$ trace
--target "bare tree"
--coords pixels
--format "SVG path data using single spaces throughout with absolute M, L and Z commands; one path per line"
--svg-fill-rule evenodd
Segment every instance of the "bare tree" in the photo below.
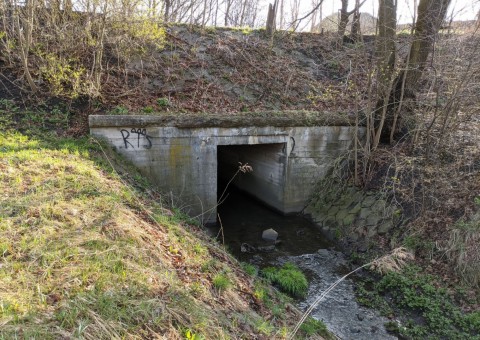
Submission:
M 378 146 L 387 115 L 388 102 L 389 96 L 392 90 L 394 73 L 395 71 L 396 47 L 395 37 L 396 35 L 396 7 L 395 0 L 379 0 L 378 23 L 378 34 L 376 40 L 377 74 L 377 96 L 378 100 L 375 115 L 375 131 L 373 143 L 373 149 Z
M 280 0 L 279 6 L 280 12 L 279 25 L 279 29 L 283 29 L 285 24 L 284 19 L 284 12 L 285 8 L 284 4 L 285 0 Z
M 418 8 L 418 18 L 415 27 L 414 35 L 410 50 L 409 57 L 406 63 L 406 68 L 404 72 L 406 74 L 405 81 L 403 86 L 409 91 L 408 95 L 413 97 L 415 90 L 420 86 L 418 82 L 427 64 L 428 55 L 432 50 L 436 39 L 437 33 L 441 26 L 444 19 L 451 0 L 420 0 Z M 402 74 L 398 77 L 397 86 L 403 84 L 400 81 Z
M 322 7 L 321 4 L 322 0 L 312 0 L 312 5 L 313 11 L 312 15 L 310 31 L 312 32 L 314 31 L 317 24 L 317 18 L 319 19 L 318 22 L 322 21 L 321 20 Z
M 338 28 L 338 35 L 343 38 L 345 34 L 346 28 L 348 24 L 349 16 L 348 10 L 349 0 L 341 0 L 341 3 L 340 16 Z
M 296 22 L 299 16 L 300 6 L 300 1 L 298 0 L 291 0 L 290 6 L 291 22 L 292 23 Z
M 428 63 L 428 56 L 432 52 L 437 36 L 439 30 L 444 19 L 451 0 L 420 0 L 417 11 L 418 17 L 414 28 L 413 39 L 404 68 L 395 79 L 387 102 L 387 110 L 384 129 L 383 127 L 382 133 L 383 139 L 393 142 L 395 133 L 401 126 L 400 121 L 407 108 L 404 104 L 405 101 L 411 101 L 415 106 L 415 94 L 421 85 L 419 81 Z
M 356 1 L 354 9 L 348 12 L 349 0 L 341 0 L 341 4 L 342 4 L 339 15 L 338 34 L 339 37 L 342 38 L 344 37 L 345 33 L 349 20 L 350 15 L 354 13 L 358 13 L 358 20 L 359 18 L 360 13 L 359 11 L 361 7 L 365 2 L 366 0 L 361 1 Z
M 352 40 L 352 41 L 356 41 L 360 40 L 361 36 L 361 31 L 360 33 L 361 28 L 360 23 L 360 0 L 355 0 L 355 6 L 353 14 L 352 23 L 351 33 L 350 36 Z
M 276 28 L 276 20 L 277 12 L 278 0 L 275 0 L 273 5 L 269 4 L 267 19 L 266 26 L 267 35 L 272 36 Z

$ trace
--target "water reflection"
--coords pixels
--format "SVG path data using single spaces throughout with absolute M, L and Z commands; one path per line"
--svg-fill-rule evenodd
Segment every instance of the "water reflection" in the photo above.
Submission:
M 224 202 L 217 208 L 223 228 L 225 243 L 231 253 L 242 261 L 248 262 L 256 255 L 261 255 L 263 264 L 269 263 L 280 256 L 293 255 L 298 255 L 315 252 L 319 249 L 332 246 L 321 233 L 315 225 L 301 216 L 284 216 L 268 208 L 250 196 L 232 187 Z M 273 251 L 267 251 L 270 244 L 262 240 L 262 231 L 272 227 L 278 234 L 279 242 Z M 241 251 L 242 244 L 246 244 L 257 250 L 249 253 Z M 220 227 L 220 222 L 216 227 L 212 228 L 212 232 L 217 234 Z

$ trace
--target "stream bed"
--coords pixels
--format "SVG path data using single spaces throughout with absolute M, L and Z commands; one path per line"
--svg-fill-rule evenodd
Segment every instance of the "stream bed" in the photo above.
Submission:
M 304 311 L 332 284 L 347 273 L 349 267 L 345 256 L 334 248 L 332 244 L 324 237 L 317 226 L 301 216 L 283 216 L 269 209 L 251 197 L 232 188 L 227 198 L 218 209 L 221 221 L 223 236 L 219 226 L 211 228 L 211 232 L 223 239 L 230 252 L 241 261 L 256 265 L 261 268 L 274 265 L 278 266 L 288 262 L 293 263 L 303 270 L 309 281 L 309 289 L 306 298 L 295 301 L 297 306 Z M 311 316 L 322 321 L 327 325 L 328 329 L 341 339 L 398 339 L 385 331 L 384 324 L 390 320 L 380 315 L 377 311 L 359 305 L 356 301 L 354 293 L 355 282 L 348 278 L 336 286 L 327 296 L 313 311 Z M 262 240 L 262 232 L 270 227 L 278 232 L 279 243 L 274 247 Z

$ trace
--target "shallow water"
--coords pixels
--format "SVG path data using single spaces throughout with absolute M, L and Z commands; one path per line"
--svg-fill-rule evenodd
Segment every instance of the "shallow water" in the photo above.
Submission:
M 345 274 L 348 266 L 345 256 L 340 252 L 334 249 L 332 245 L 321 233 L 319 228 L 301 216 L 283 216 L 269 209 L 251 197 L 232 188 L 223 204 L 218 207 L 223 233 L 223 238 L 219 226 L 211 228 L 211 232 L 223 239 L 230 252 L 240 260 L 257 265 L 261 268 L 273 265 L 280 265 L 286 262 L 293 262 L 305 272 L 309 280 L 309 290 L 306 298 L 297 301 L 297 306 L 302 310 L 306 310 L 324 290 Z M 312 316 L 317 319 L 322 320 L 333 333 L 342 339 L 397 339 L 385 331 L 384 324 L 389 320 L 381 316 L 375 311 L 359 305 L 355 300 L 354 291 L 355 283 L 351 279 L 347 279 L 341 283 L 314 309 Z M 262 240 L 262 230 L 272 228 L 278 232 L 278 238 L 281 242 L 274 247 L 273 251 L 265 251 L 262 247 L 271 248 L 271 244 Z M 244 243 L 243 250 L 249 250 L 252 252 L 241 252 Z
M 225 238 L 225 242 L 230 252 L 236 256 L 239 260 L 248 262 L 252 259 L 254 254 L 261 254 L 265 264 L 269 261 L 277 258 L 283 255 L 300 255 L 305 253 L 314 252 L 321 248 L 331 247 L 333 245 L 325 239 L 318 228 L 311 222 L 300 216 L 284 216 L 266 207 L 251 197 L 236 190 L 230 190 L 229 194 L 223 204 L 219 206 L 218 211 Z M 262 231 L 271 228 L 279 233 L 279 239 L 280 243 L 275 246 L 275 250 L 271 252 L 260 251 L 253 253 L 247 253 L 241 252 L 241 245 L 245 243 L 255 248 L 262 247 L 267 247 L 272 244 L 262 240 Z M 218 226 L 216 231 L 218 234 Z

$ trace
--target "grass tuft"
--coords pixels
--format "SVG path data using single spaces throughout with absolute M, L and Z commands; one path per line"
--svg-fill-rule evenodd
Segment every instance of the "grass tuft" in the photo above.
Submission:
M 480 287 L 480 249 L 479 245 L 480 241 L 480 213 L 477 214 L 471 221 L 467 222 L 462 221 L 457 223 L 450 233 L 447 250 L 447 255 L 454 264 L 459 277 L 466 283 L 474 287 Z
M 268 267 L 262 270 L 262 276 L 270 282 L 279 286 L 282 291 L 294 297 L 302 297 L 306 295 L 308 288 L 308 282 L 304 274 L 294 265 L 290 263 L 286 263 L 286 264 L 279 268 L 272 267 Z
M 325 324 L 321 321 L 310 317 L 305 320 L 305 322 L 301 324 L 300 330 L 304 332 L 307 336 L 311 336 L 316 334 L 326 338 L 331 338 L 331 334 L 328 331 Z
M 223 274 L 216 274 L 213 279 L 212 282 L 212 283 L 214 287 L 218 292 L 222 292 L 228 289 L 231 285 L 231 283 L 229 279 Z

